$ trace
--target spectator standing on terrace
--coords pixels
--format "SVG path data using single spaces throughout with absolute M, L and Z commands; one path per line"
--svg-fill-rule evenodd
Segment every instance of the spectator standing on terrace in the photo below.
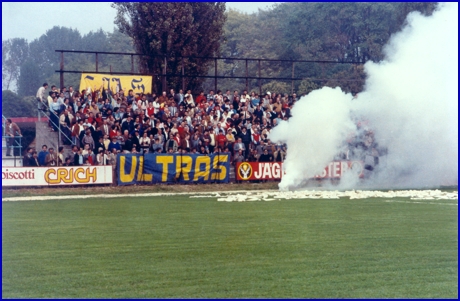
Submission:
M 242 152 L 246 150 L 245 145 L 242 141 L 241 137 L 240 139 L 239 137 L 236 143 L 235 143 L 233 148 L 235 155 L 240 151 L 242 151 Z
M 144 153 L 148 153 L 148 152 L 151 142 L 147 132 L 144 132 L 142 137 L 139 140 L 140 147 L 142 148 L 143 152 Z
M 166 141 L 165 147 L 168 152 L 171 150 L 174 152 L 176 152 L 178 148 L 178 143 L 176 139 L 174 139 L 175 134 Z
M 43 145 L 42 148 L 42 149 L 38 155 L 38 159 L 40 166 L 45 166 L 46 164 L 46 157 L 48 154 L 47 145 Z
M 187 102 L 187 97 L 190 97 L 190 100 L 189 101 L 193 103 L 194 103 L 193 96 L 191 90 L 187 90 L 187 92 L 184 96 L 184 102 Z
M 204 96 L 204 91 L 201 91 L 199 96 L 196 99 L 196 104 L 197 106 L 204 102 L 208 101 L 207 100 L 206 96 Z
M 91 134 L 91 131 L 88 129 L 87 129 L 83 138 L 81 141 L 82 144 L 84 145 L 88 144 L 90 149 L 93 149 L 95 144 L 95 142 Z
M 46 166 L 56 166 L 57 164 L 57 156 L 54 152 L 54 148 L 50 148 L 49 151 L 48 155 L 47 155 L 45 160 L 46 164 Z
M 34 167 L 39 167 L 40 165 L 38 158 L 38 155 L 36 151 L 33 151 L 32 156 L 32 157 L 29 162 L 29 166 Z
M 46 101 L 45 99 L 46 91 L 47 87 L 48 89 L 48 84 L 46 83 L 44 83 L 38 90 L 36 94 L 36 99 L 38 103 L 37 106 L 38 110 L 45 111 L 47 106 L 45 105 Z M 40 117 L 40 111 L 39 113 L 39 119 Z
M 226 141 L 227 139 L 226 144 L 229 149 L 233 149 L 233 146 L 235 142 L 235 138 L 233 134 L 233 133 L 231 128 L 227 130 Z
M 274 162 L 284 162 L 286 155 L 285 149 L 284 145 L 282 148 L 280 145 L 278 145 L 276 150 L 273 154 L 274 160 Z
M 113 148 L 111 152 L 107 151 L 107 164 L 113 166 L 113 171 L 114 171 L 116 163 L 117 155 L 117 150 Z
M 9 137 L 7 138 L 6 139 L 7 145 L 7 149 L 6 156 L 11 156 L 11 150 L 16 143 L 14 142 L 18 141 L 14 137 L 18 136 L 22 137 L 21 131 L 18 125 L 14 123 L 9 117 L 6 122 L 6 124 L 5 135 Z M 16 155 L 16 151 L 13 151 L 13 154 Z
M 244 151 L 240 149 L 235 155 L 234 158 L 233 162 L 236 166 L 236 164 L 244 161 L 245 159 L 243 152 Z
M 243 127 L 241 132 L 239 135 L 240 138 L 245 147 L 245 157 L 247 157 L 249 153 L 249 146 L 251 142 L 251 134 L 247 131 L 246 127 Z
M 57 154 L 58 162 L 58 166 L 62 166 L 63 165 L 65 161 L 64 156 L 64 147 L 62 146 L 61 145 L 58 149 L 58 156 Z
M 34 150 L 33 148 L 29 147 L 28 146 L 27 151 L 23 158 L 23 166 L 25 167 L 30 166 L 30 161 L 31 161 Z
M 122 148 L 120 144 L 117 140 L 117 137 L 112 137 L 112 140 L 108 146 L 108 149 L 113 150 L 114 148 L 117 152 L 121 152 L 122 150 Z
M 267 149 L 266 148 L 261 156 L 260 155 L 259 162 L 272 162 L 274 161 L 273 157 L 274 156 L 269 154 Z
M 72 123 L 74 119 L 73 115 L 69 113 L 67 109 L 65 109 L 61 115 L 59 121 L 61 126 L 61 130 L 69 139 L 71 136 L 71 132 L 72 134 L 71 127 L 71 123 Z M 71 141 L 69 141 L 64 135 L 63 138 L 63 143 L 67 145 L 69 145 L 73 142 Z
M 54 96 L 52 102 L 50 106 L 50 115 L 52 130 L 50 131 L 57 131 L 58 128 L 59 118 L 60 105 L 57 100 L 58 100 L 56 96 Z
M 87 159 L 89 164 L 92 165 L 97 165 L 97 162 L 96 157 L 91 148 L 89 149 L 88 150 L 88 154 L 84 156 L 84 159 Z
M 168 102 L 168 99 L 166 91 L 163 91 L 161 96 L 158 98 L 158 102 L 160 105 L 160 107 L 162 103 L 163 105 Z
M 158 152 L 161 153 L 163 152 L 163 145 L 164 144 L 160 143 L 160 139 L 155 137 L 154 142 L 151 147 L 152 153 Z
M 72 166 L 78 166 L 76 165 L 75 164 L 75 155 L 79 154 L 78 153 L 78 148 L 79 150 L 78 146 L 74 145 L 73 144 L 71 154 L 69 156 L 70 160 L 71 158 Z
M 107 165 L 107 160 L 108 158 L 103 148 L 99 148 L 98 151 L 98 155 L 97 153 L 96 159 L 97 165 Z
M 248 157 L 248 162 L 258 162 L 259 160 L 260 155 L 258 153 L 256 149 L 253 149 Z

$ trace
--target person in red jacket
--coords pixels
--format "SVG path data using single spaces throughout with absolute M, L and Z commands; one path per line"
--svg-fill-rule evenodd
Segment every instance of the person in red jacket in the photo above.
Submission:
M 216 138 L 218 146 L 223 149 L 225 148 L 227 140 L 226 136 L 224 135 L 224 131 L 222 130 L 221 132 L 220 130 Z
M 197 97 L 195 101 L 196 101 L 196 104 L 197 106 L 201 104 L 201 103 L 205 103 L 206 101 L 206 96 L 204 96 L 204 91 L 201 91 L 199 96 Z

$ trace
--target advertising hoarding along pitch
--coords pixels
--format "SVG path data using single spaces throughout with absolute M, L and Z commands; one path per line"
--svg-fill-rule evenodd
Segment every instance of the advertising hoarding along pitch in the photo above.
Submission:
M 27 186 L 42 186 L 65 185 L 78 185 L 101 184 L 111 184 L 113 181 L 113 177 L 112 166 L 83 166 L 67 167 L 61 166 L 63 167 L 2 167 L 2 187 Z
M 118 185 L 129 185 L 141 183 L 191 183 L 196 182 L 205 183 L 210 182 L 229 183 L 230 161 L 230 153 L 223 153 L 207 155 L 187 154 L 149 154 L 122 154 L 117 157 L 117 163 Z
M 235 172 L 237 180 L 280 180 L 283 175 L 282 162 L 241 162 L 237 163 Z M 315 176 L 314 178 L 321 179 L 334 179 L 341 178 L 347 170 L 351 170 L 361 178 L 363 175 L 364 166 L 362 161 L 333 161 L 324 168 L 321 174 Z

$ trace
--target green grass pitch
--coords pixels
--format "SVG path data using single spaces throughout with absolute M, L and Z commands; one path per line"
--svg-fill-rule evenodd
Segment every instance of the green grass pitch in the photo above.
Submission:
M 348 200 L 295 200 L 235 203 L 219 202 L 214 198 L 190 198 L 186 196 L 167 197 L 95 199 L 58 201 L 2 202 L 2 298 L 129 298 L 259 298 L 263 297 L 290 298 L 458 298 L 458 200 L 422 201 L 416 203 L 404 198 L 389 203 L 382 199 Z

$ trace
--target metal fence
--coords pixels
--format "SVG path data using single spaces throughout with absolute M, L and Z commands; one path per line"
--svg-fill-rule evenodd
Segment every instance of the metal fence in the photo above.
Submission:
M 75 73 L 79 74 L 84 73 L 114 74 L 123 75 L 144 75 L 153 76 L 152 87 L 152 91 L 156 91 L 156 86 L 161 86 L 163 91 L 168 90 L 166 85 L 168 78 L 180 78 L 182 90 L 186 91 L 185 78 L 202 78 L 214 80 L 214 90 L 217 91 L 219 79 L 230 79 L 245 80 L 246 91 L 249 89 L 249 82 L 252 80 L 257 80 L 257 85 L 259 89 L 259 93 L 262 93 L 262 82 L 270 80 L 287 81 L 291 81 L 291 94 L 294 89 L 294 82 L 306 79 L 323 82 L 331 79 L 325 77 L 325 67 L 328 65 L 362 65 L 362 62 L 349 62 L 318 60 L 296 60 L 274 59 L 255 58 L 217 57 L 179 56 L 173 58 L 163 55 L 151 55 L 134 53 L 114 52 L 82 51 L 76 50 L 54 50 L 60 54 L 60 69 L 54 71 L 60 73 L 60 88 L 64 87 L 64 73 Z M 110 71 L 99 71 L 99 61 L 101 55 L 113 55 L 123 57 L 130 56 L 131 66 L 130 72 L 113 72 L 110 65 Z M 65 70 L 64 53 L 84 54 L 94 56 L 95 60 L 95 70 Z M 139 72 L 135 72 L 135 57 L 139 57 L 162 58 L 161 71 L 157 70 L 149 74 Z M 207 75 L 196 75 L 190 74 L 183 64 L 186 59 L 214 61 L 214 72 L 210 69 Z M 264 68 L 261 65 L 266 62 L 272 64 L 284 64 L 285 68 L 290 65 L 291 72 L 290 76 L 275 76 L 263 75 Z M 236 62 L 244 62 L 244 67 L 238 69 L 244 69 L 244 74 L 233 75 L 219 75 L 222 70 L 219 70 L 219 61 L 221 65 Z M 309 77 L 298 70 L 296 75 L 296 67 L 302 64 L 314 64 L 321 72 L 321 77 Z M 172 59 L 180 61 L 181 68 L 180 73 L 167 73 L 168 61 Z M 256 74 L 250 74 L 249 69 L 249 64 L 256 65 L 256 68 L 251 68 L 251 71 Z M 355 81 L 357 80 L 336 79 L 338 81 Z

